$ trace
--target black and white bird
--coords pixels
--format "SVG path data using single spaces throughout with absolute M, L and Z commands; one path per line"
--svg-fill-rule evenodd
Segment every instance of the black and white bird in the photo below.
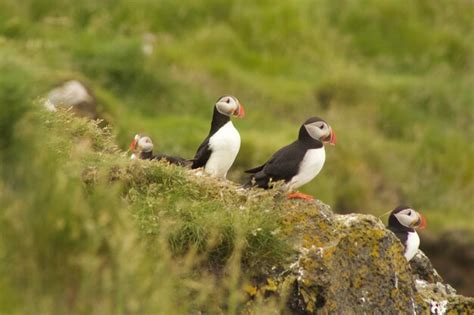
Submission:
M 225 178 L 228 171 L 234 162 L 239 151 L 241 142 L 240 135 L 231 120 L 231 116 L 236 116 L 240 118 L 244 117 L 245 113 L 244 108 L 235 96 L 222 96 L 217 101 L 214 108 L 210 131 L 208 135 L 198 149 L 192 162 L 192 169 L 203 167 L 205 172 L 213 176 L 221 178 Z
M 136 134 L 133 140 L 130 145 L 130 150 L 132 153 L 131 159 L 135 159 L 158 160 L 164 160 L 171 164 L 182 166 L 188 166 L 192 163 L 184 158 L 163 154 L 161 153 L 153 154 L 153 150 L 154 146 L 152 141 L 150 137 Z
M 300 127 L 298 139 L 292 143 L 280 149 L 264 164 L 255 168 L 247 170 L 246 173 L 252 174 L 249 182 L 245 186 L 256 186 L 266 189 L 270 188 L 272 182 L 283 180 L 287 189 L 292 192 L 309 182 L 319 174 L 325 162 L 325 151 L 324 144 L 329 143 L 333 145 L 336 143 L 336 136 L 329 124 L 322 119 L 317 117 L 311 117 Z M 297 198 L 309 200 L 314 200 L 312 196 L 297 192 L 293 192 L 287 197 L 292 198 Z
M 390 213 L 388 221 L 388 229 L 392 231 L 399 239 L 405 248 L 404 255 L 408 262 L 413 258 L 418 250 L 420 243 L 420 239 L 415 229 L 422 229 L 426 227 L 426 220 L 420 213 L 407 206 L 399 206 Z

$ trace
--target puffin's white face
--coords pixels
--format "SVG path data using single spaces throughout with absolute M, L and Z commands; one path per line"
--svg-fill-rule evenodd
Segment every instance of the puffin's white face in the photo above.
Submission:
M 135 135 L 134 139 L 130 145 L 130 150 L 133 152 L 149 152 L 153 150 L 153 144 L 151 140 L 148 136 L 142 136 L 138 134 L 136 135 Z
M 408 208 L 395 213 L 394 215 L 396 218 L 403 226 L 411 228 L 418 228 L 422 229 L 426 226 L 426 222 L 424 218 L 421 214 L 414 210 L 410 208 Z
M 153 144 L 151 140 L 148 136 L 142 136 L 138 141 L 137 146 L 139 151 L 144 152 L 149 152 L 153 150 Z
M 232 116 L 232 115 L 236 116 L 240 118 L 244 117 L 245 113 L 243 106 L 240 103 L 235 97 L 231 96 L 224 96 L 220 98 L 219 99 L 215 105 L 217 110 L 222 114 L 228 116 Z
M 329 143 L 333 145 L 336 143 L 336 138 L 335 134 L 332 130 L 332 129 L 326 122 L 322 121 L 318 121 L 304 125 L 308 133 L 312 138 L 323 142 L 324 143 Z

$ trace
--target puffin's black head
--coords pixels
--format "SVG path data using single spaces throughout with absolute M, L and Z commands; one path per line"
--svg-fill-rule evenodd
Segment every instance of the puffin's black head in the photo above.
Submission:
M 418 212 L 407 206 L 399 206 L 393 210 L 390 214 L 388 222 L 388 226 L 393 228 L 397 228 L 403 230 L 411 231 L 418 228 L 422 229 L 426 227 L 426 221 L 424 217 Z
M 216 110 L 220 113 L 229 117 L 233 115 L 242 118 L 245 116 L 245 113 L 243 105 L 239 102 L 237 98 L 233 96 L 221 96 L 217 101 L 215 105 Z
M 130 150 L 135 153 L 147 152 L 151 152 L 153 149 L 153 143 L 150 137 L 141 135 L 140 134 L 136 134 L 133 140 L 130 145 Z
M 301 140 L 310 139 L 314 139 L 320 141 L 324 143 L 329 143 L 335 146 L 336 142 L 336 136 L 334 132 L 327 122 L 322 119 L 318 117 L 312 117 L 307 120 L 303 124 L 300 129 L 298 139 Z

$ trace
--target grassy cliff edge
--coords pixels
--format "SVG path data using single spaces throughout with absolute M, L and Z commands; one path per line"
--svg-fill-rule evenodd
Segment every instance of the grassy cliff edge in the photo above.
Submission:
M 335 215 L 322 203 L 311 204 L 286 200 L 277 191 L 242 191 L 237 184 L 215 180 L 188 170 L 159 162 L 133 161 L 115 145 L 109 129 L 100 129 L 95 123 L 76 118 L 67 112 L 50 113 L 32 109 L 17 121 L 15 136 L 4 159 L 10 161 L 10 168 L 2 168 L 2 188 L 0 198 L 5 208 L 0 218 L 1 229 L 0 248 L 4 259 L 0 267 L 1 280 L 0 311 L 10 313 L 162 313 L 217 312 L 234 313 L 244 311 L 251 313 L 290 311 L 306 312 L 387 309 L 396 311 L 427 310 L 433 302 L 446 301 L 448 310 L 472 311 L 473 301 L 450 293 L 420 293 L 396 238 L 375 217 L 362 215 Z M 29 154 L 20 154 L 27 145 Z

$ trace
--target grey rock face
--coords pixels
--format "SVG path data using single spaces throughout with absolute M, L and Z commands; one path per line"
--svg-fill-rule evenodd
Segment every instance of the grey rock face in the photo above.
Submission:
M 54 111 L 61 107 L 66 108 L 70 108 L 78 117 L 86 117 L 92 119 L 96 119 L 97 117 L 96 100 L 88 88 L 80 82 L 76 80 L 71 80 L 65 82 L 53 89 L 49 92 L 45 101 L 44 102 L 44 106 L 49 110 Z
M 261 278 L 254 288 L 253 297 L 285 299 L 288 313 L 301 314 L 421 314 L 442 314 L 449 312 L 468 314 L 474 312 L 474 299 L 458 295 L 454 289 L 443 281 L 431 264 L 428 258 L 420 251 L 409 264 L 403 255 L 403 246 L 393 233 L 387 230 L 382 222 L 374 216 L 361 214 L 335 215 L 328 206 L 318 202 L 310 204 L 291 202 L 285 219 L 285 233 L 293 245 L 296 253 L 286 264 L 276 268 L 278 272 Z

